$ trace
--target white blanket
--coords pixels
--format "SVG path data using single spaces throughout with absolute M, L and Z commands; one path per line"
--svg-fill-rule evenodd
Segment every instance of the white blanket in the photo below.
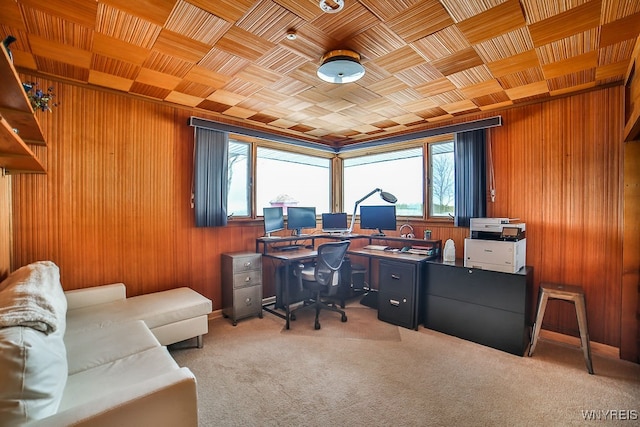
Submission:
M 66 323 L 67 302 L 60 281 L 59 267 L 50 261 L 39 261 L 20 268 L 9 275 L 0 285 L 0 327 L 23 326 L 32 328 L 47 334 L 54 332 L 61 328 L 63 334 Z

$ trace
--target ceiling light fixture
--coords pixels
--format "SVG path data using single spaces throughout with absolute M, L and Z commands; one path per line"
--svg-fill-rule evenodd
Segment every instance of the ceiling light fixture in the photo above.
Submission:
M 338 83 L 338 84 L 354 82 L 363 77 L 365 73 L 365 69 L 360 63 L 360 55 L 356 52 L 349 50 L 334 50 L 326 53 L 322 58 L 322 63 L 317 71 L 318 77 L 324 81 L 331 83 Z
M 340 11 L 344 8 L 344 0 L 320 0 L 319 3 L 319 8 L 326 13 L 336 13 Z

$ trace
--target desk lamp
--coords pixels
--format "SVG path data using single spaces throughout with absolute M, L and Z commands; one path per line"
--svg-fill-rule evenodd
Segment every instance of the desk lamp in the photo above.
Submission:
M 354 209 L 349 229 L 348 228 L 348 233 L 352 233 L 355 221 L 356 214 L 359 204 L 377 192 L 379 192 L 382 199 L 387 202 L 392 204 L 397 202 L 397 198 L 390 193 L 383 191 L 379 188 L 376 188 L 363 197 L 357 201 L 355 203 Z

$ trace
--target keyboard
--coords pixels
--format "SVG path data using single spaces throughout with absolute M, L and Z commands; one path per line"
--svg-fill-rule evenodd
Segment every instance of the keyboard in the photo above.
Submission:
M 433 252 L 432 250 L 420 249 L 412 249 L 414 248 L 410 249 L 407 252 L 412 254 L 419 255 L 429 256 L 433 254 Z
M 371 244 L 363 247 L 365 249 L 383 251 L 385 250 L 389 247 L 385 245 L 375 245 Z
M 300 249 L 303 246 L 301 245 L 288 245 L 284 246 L 277 246 L 276 249 L 280 251 L 288 251 Z

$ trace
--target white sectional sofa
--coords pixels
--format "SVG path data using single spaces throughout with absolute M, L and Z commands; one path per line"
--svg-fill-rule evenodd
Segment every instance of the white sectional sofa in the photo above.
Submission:
M 50 261 L 30 264 L 15 271 L 0 284 L 0 426 L 66 426 L 70 425 L 97 426 L 198 426 L 196 379 L 188 368 L 179 367 L 164 346 L 196 336 L 201 347 L 201 335 L 207 332 L 207 317 L 211 310 L 211 301 L 186 287 L 127 299 L 124 284 L 108 285 L 62 293 L 58 267 Z

